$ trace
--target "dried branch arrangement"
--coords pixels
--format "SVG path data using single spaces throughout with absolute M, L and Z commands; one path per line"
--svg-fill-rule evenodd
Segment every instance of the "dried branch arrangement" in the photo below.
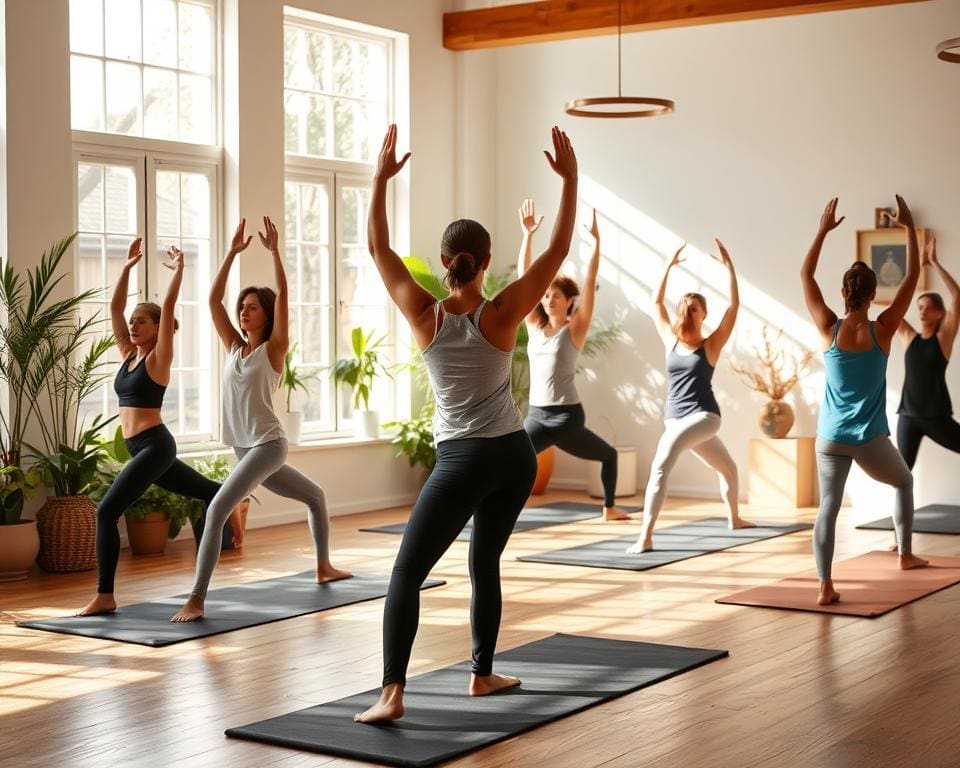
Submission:
M 743 379 L 750 388 L 767 396 L 774 401 L 782 400 L 798 381 L 801 374 L 815 352 L 809 350 L 799 356 L 795 355 L 788 360 L 792 365 L 792 373 L 786 375 L 788 359 L 781 346 L 782 329 L 774 335 L 768 326 L 764 325 L 762 329 L 763 344 L 755 349 L 755 356 L 761 370 L 743 367 L 734 363 L 730 363 L 730 368 Z

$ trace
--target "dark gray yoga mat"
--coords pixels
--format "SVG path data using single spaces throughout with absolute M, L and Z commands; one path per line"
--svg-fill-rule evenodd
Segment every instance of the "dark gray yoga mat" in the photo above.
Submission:
M 570 523 L 600 517 L 603 507 L 599 505 L 577 502 L 557 502 L 540 506 L 524 508 L 512 531 L 517 532 Z M 361 528 L 360 531 L 402 535 L 406 527 L 406 522 L 368 528 Z M 457 537 L 458 541 L 469 541 L 472 531 L 472 518 Z M 623 506 L 621 510 L 628 513 L 640 511 L 642 507 L 634 506 Z
M 385 575 L 359 574 L 349 578 L 317 585 L 315 571 L 216 589 L 209 592 L 205 602 L 205 616 L 198 621 L 186 623 L 170 623 L 170 619 L 182 606 L 188 595 L 173 597 L 120 607 L 115 614 L 83 617 L 67 617 L 19 622 L 20 627 L 158 647 L 254 626 L 379 598 L 385 596 L 389 577 Z M 444 585 L 444 580 L 426 580 L 423 589 Z
M 940 504 L 934 504 L 915 509 L 913 528 L 913 533 L 920 533 L 960 534 L 960 506 Z M 859 529 L 884 530 L 894 531 L 893 521 L 889 516 L 875 521 L 855 526 Z
M 522 561 L 637 571 L 645 570 L 694 557 L 811 528 L 811 524 L 779 524 L 729 531 L 725 518 L 707 518 L 697 521 L 655 530 L 653 540 L 654 550 L 637 555 L 628 555 L 624 551 L 636 541 L 639 533 L 610 539 L 606 539 L 555 551 L 522 556 L 517 559 Z
M 505 739 L 729 655 L 726 651 L 558 634 L 496 655 L 496 670 L 521 678 L 521 686 L 487 697 L 472 698 L 465 695 L 470 673 L 469 661 L 409 679 L 404 693 L 405 717 L 392 723 L 371 726 L 354 723 L 352 717 L 378 700 L 378 689 L 226 731 L 227 736 L 396 766 L 430 766 Z

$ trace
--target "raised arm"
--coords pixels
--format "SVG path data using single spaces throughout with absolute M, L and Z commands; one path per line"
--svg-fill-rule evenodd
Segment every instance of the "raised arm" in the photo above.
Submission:
M 924 247 L 924 258 L 937 272 L 945 284 L 950 299 L 946 304 L 946 314 L 941 323 L 938 335 L 948 358 L 960 326 L 960 286 L 940 262 L 936 250 L 936 237 L 931 237 Z
M 911 212 L 902 197 L 897 195 L 898 210 L 895 216 L 890 218 L 894 224 L 906 228 L 907 271 L 889 307 L 878 316 L 877 323 L 878 340 L 885 342 L 891 339 L 903 320 L 913 300 L 920 273 L 920 263 L 919 250 L 914 221 Z
M 111 326 L 116 345 L 121 355 L 125 359 L 136 350 L 135 346 L 130 340 L 128 324 L 125 315 L 125 311 L 128 295 L 129 276 L 132 269 L 142 258 L 142 238 L 138 237 L 130 243 L 128 250 L 128 256 L 113 291 L 110 304 L 110 310 Z
M 836 220 L 837 197 L 829 201 L 822 214 L 817 233 L 806 255 L 801 268 L 801 283 L 808 312 L 822 338 L 828 344 L 832 341 L 833 329 L 838 317 L 825 303 L 822 292 L 815 278 L 815 274 L 824 241 L 828 233 L 839 225 L 845 217 Z
M 273 259 L 276 288 L 276 297 L 274 309 L 274 320 L 267 351 L 271 364 L 275 371 L 283 372 L 284 362 L 289 346 L 288 299 L 288 285 L 282 258 L 279 249 L 279 230 L 268 216 L 263 217 L 265 232 L 258 232 L 261 243 L 270 253 Z
M 590 233 L 594 243 L 594 247 L 584 280 L 580 303 L 569 322 L 569 330 L 572 342 L 577 349 L 582 349 L 588 334 L 594 311 L 600 255 L 600 239 L 596 216 L 596 210 L 593 209 L 591 225 L 583 227 Z
M 707 339 L 705 343 L 705 350 L 708 361 L 711 365 L 715 365 L 722 349 L 732 333 L 736 320 L 740 304 L 737 278 L 729 253 L 719 239 L 715 239 L 720 256 L 713 256 L 727 268 L 729 277 L 729 288 L 730 300 L 719 325 Z
M 157 342 L 154 352 L 157 365 L 157 379 L 167 379 L 172 364 L 174 353 L 175 313 L 176 305 L 182 282 L 184 263 L 183 253 L 178 248 L 171 246 L 166 253 L 168 261 L 162 262 L 164 266 L 172 270 L 174 274 L 171 279 L 162 306 Z
M 398 174 L 412 154 L 408 152 L 398 161 L 396 157 L 397 129 L 396 124 L 391 124 L 385 136 L 372 182 L 371 197 L 367 226 L 369 251 L 391 298 L 410 324 L 421 348 L 433 337 L 423 334 L 426 319 L 430 320 L 432 329 L 432 316 L 427 315 L 435 302 L 435 298 L 415 281 L 397 253 L 391 248 L 386 204 L 387 184 L 390 178 Z
M 534 200 L 525 199 L 518 212 L 522 233 L 522 238 L 518 256 L 518 278 L 523 276 L 530 267 L 533 236 L 543 221 L 543 216 L 536 218 Z M 526 323 L 537 326 L 539 319 L 535 306 L 526 317 Z
M 209 297 L 209 306 L 214 326 L 223 345 L 229 351 L 235 346 L 243 346 L 244 342 L 243 338 L 234 326 L 223 304 L 229 274 L 236 256 L 248 247 L 253 237 L 245 237 L 245 219 L 242 219 L 233 237 L 230 248 L 222 262 L 211 286 Z
M 653 317 L 657 332 L 665 346 L 670 347 L 675 342 L 675 335 L 665 301 L 666 289 L 671 269 L 684 261 L 681 254 L 686 246 L 685 241 L 667 263 L 660 280 L 656 292 L 652 295 Z

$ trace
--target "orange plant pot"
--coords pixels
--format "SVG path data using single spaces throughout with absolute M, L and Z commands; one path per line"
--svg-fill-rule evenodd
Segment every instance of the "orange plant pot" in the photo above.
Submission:
M 539 495 L 544 493 L 550 480 L 554 466 L 555 452 L 555 448 L 550 446 L 537 455 L 537 472 L 531 495 Z

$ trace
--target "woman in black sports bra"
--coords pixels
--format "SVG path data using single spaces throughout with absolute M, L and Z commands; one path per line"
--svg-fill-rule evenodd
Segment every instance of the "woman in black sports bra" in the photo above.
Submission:
M 120 515 L 153 484 L 175 493 L 200 499 L 207 506 L 220 488 L 219 484 L 204 477 L 176 457 L 176 441 L 162 421 L 161 410 L 164 393 L 169 382 L 174 349 L 173 337 L 177 327 L 174 311 L 182 280 L 184 254 L 174 246 L 168 250 L 165 265 L 174 272 L 162 308 L 154 303 L 140 303 L 135 307 L 128 324 L 124 315 L 130 271 L 142 258 L 141 237 L 130 244 L 127 259 L 113 292 L 110 309 L 113 334 L 118 348 L 124 358 L 114 382 L 119 401 L 120 423 L 126 446 L 132 458 L 121 470 L 97 507 L 96 524 L 96 544 L 98 583 L 96 597 L 77 614 L 88 615 L 113 612 L 117 606 L 114 596 L 114 578 L 119 556 L 120 542 L 118 523 Z

